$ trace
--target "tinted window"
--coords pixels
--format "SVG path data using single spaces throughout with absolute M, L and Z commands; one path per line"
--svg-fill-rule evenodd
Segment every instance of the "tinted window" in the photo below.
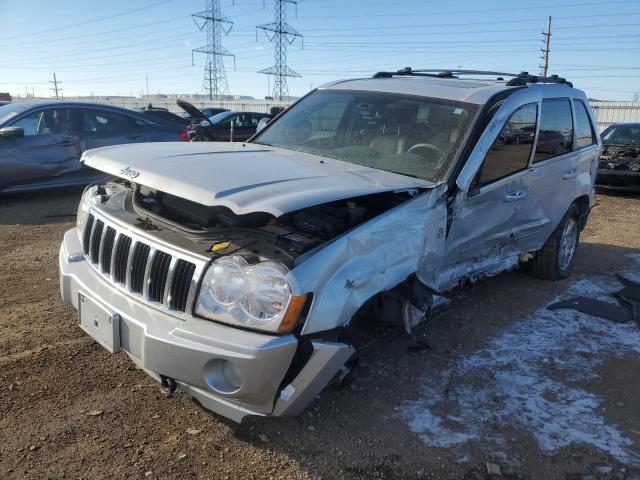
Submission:
M 576 119 L 576 142 L 577 148 L 588 146 L 596 143 L 594 131 L 585 105 L 582 101 L 574 100 Z
M 268 119 L 270 117 L 266 117 L 262 115 L 252 115 L 251 118 L 251 125 L 257 127 L 257 126 L 262 118 L 266 118 Z
M 570 152 L 572 148 L 573 134 L 573 123 L 569 99 L 548 99 L 542 101 L 542 105 L 540 125 L 537 145 L 534 157 L 534 162 L 540 161 Z
M 479 175 L 479 184 L 483 185 L 517 172 L 527 167 L 532 149 L 536 126 L 537 104 L 530 104 L 519 108 L 510 118 L 496 139 L 491 149 L 486 156 Z
M 25 136 L 50 134 L 73 133 L 71 109 L 65 109 L 49 108 L 33 112 L 13 123 L 13 126 L 23 128 Z
M 123 114 L 104 110 L 96 110 L 82 109 L 84 125 L 84 131 L 90 133 L 103 133 L 107 134 L 118 133 L 124 133 L 132 130 L 136 128 L 136 123 L 133 118 Z

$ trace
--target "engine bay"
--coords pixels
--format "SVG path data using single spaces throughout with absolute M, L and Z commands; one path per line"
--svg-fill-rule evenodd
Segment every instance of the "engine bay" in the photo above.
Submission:
M 602 151 L 599 163 L 599 169 L 636 172 L 640 172 L 640 146 L 628 145 L 607 145 L 605 144 Z
M 265 212 L 256 212 L 240 215 L 223 206 L 206 206 L 150 188 L 126 182 L 131 198 L 130 207 L 143 228 L 152 230 L 158 228 L 182 232 L 196 244 L 199 251 L 215 258 L 222 255 L 239 254 L 251 263 L 268 259 L 279 261 L 291 268 L 305 255 L 347 231 L 411 198 L 417 191 L 386 192 L 357 197 L 308 207 L 277 217 Z

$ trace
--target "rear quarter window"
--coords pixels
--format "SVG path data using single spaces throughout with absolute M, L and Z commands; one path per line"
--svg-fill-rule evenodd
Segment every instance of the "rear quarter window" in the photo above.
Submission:
M 595 144 L 596 142 L 595 132 L 585 104 L 579 100 L 574 100 L 575 113 L 576 117 L 576 147 L 580 148 Z

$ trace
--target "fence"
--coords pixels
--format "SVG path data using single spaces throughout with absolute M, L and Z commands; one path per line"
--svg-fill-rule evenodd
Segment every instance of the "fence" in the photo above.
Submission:
M 640 122 L 640 102 L 622 101 L 590 101 L 600 132 L 613 123 L 617 123 Z
M 152 96 L 140 98 L 128 97 L 95 97 L 65 98 L 65 100 L 72 101 L 83 101 L 111 105 L 131 109 L 137 109 L 145 107 L 150 104 L 154 107 L 166 108 L 173 113 L 182 113 L 183 111 L 176 103 L 177 98 L 182 98 L 192 104 L 198 109 L 216 107 L 224 108 L 235 111 L 247 111 L 263 113 L 269 113 L 270 108 L 276 106 L 285 106 L 290 105 L 294 101 L 279 101 L 273 100 L 251 99 L 210 100 L 190 98 L 186 95 L 183 97 L 178 97 Z
M 591 104 L 600 132 L 613 123 L 640 122 L 640 102 L 592 100 Z M 243 99 L 217 100 L 211 101 L 200 96 L 185 95 L 180 97 L 188 101 L 198 108 L 221 107 L 236 111 L 250 111 L 264 113 L 268 113 L 272 106 L 289 106 L 293 101 L 282 101 L 258 99 Z M 65 98 L 70 101 L 85 101 L 106 104 L 132 109 L 142 108 L 151 104 L 155 107 L 166 108 L 175 113 L 183 112 L 176 104 L 177 96 L 170 96 L 146 96 L 142 98 L 128 97 L 93 97 Z

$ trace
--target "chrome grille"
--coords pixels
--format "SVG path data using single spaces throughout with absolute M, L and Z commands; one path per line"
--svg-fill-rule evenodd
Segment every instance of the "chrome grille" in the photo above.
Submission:
M 208 261 L 207 257 L 198 257 L 187 252 L 173 250 L 171 246 L 161 244 L 113 221 L 105 215 L 94 210 L 87 215 L 82 236 L 83 250 L 90 264 L 103 276 L 119 288 L 149 304 L 178 315 L 188 315 L 196 294 L 197 282 Z

